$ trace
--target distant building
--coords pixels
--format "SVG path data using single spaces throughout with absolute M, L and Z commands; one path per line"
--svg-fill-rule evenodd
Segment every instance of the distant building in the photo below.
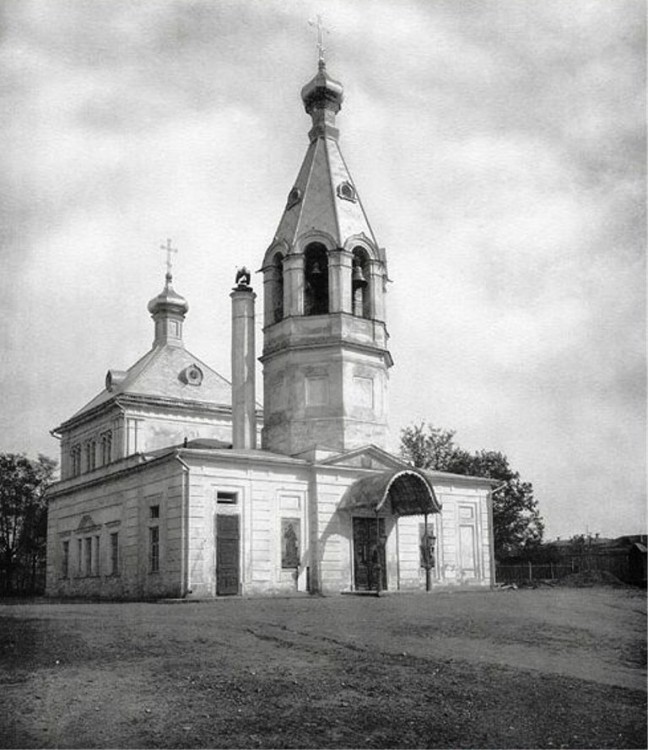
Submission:
M 316 76 L 302 89 L 302 101 L 312 120 L 307 152 L 264 260 L 263 413 L 255 401 L 254 295 L 247 270 L 238 274 L 232 294 L 232 384 L 184 348 L 182 328 L 189 305 L 174 289 L 170 270 L 163 291 L 148 304 L 155 326 L 153 348 L 126 372 L 109 371 L 102 393 L 56 429 L 61 441 L 62 479 L 49 490 L 47 594 L 138 598 L 310 592 L 395 591 L 466 585 L 489 586 L 493 579 L 491 480 L 416 470 L 386 450 L 389 369 L 392 365 L 385 319 L 387 256 L 377 242 L 339 148 L 336 118 L 343 99 L 342 85 L 330 77 L 321 59 Z

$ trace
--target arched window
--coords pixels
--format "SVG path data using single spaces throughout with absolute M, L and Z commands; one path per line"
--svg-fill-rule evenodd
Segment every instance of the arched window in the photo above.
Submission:
M 304 315 L 322 315 L 329 313 L 328 262 L 328 258 L 325 246 L 319 243 L 313 243 L 306 248 L 304 255 Z
M 71 458 L 71 477 L 78 477 L 81 473 L 81 446 L 77 444 L 72 447 L 70 452 Z
M 91 440 L 86 443 L 86 472 L 94 471 L 96 467 L 96 444 L 94 440 Z
M 112 435 L 110 430 L 102 435 L 101 442 L 101 457 L 102 465 L 107 465 L 111 462 L 112 458 Z
M 353 249 L 352 272 L 352 306 L 353 314 L 358 317 L 372 318 L 368 284 L 369 276 L 369 260 L 366 252 L 363 248 L 357 247 Z
M 273 322 L 276 323 L 283 319 L 284 315 L 284 287 L 283 264 L 284 258 L 281 252 L 277 252 L 273 258 L 274 273 L 273 296 Z

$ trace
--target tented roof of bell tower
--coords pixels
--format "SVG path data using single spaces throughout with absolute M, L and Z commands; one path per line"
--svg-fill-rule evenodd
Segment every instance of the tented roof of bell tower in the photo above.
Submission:
M 341 248 L 351 236 L 363 235 L 377 248 L 377 243 L 337 142 L 331 138 L 319 137 L 310 144 L 275 236 L 275 240 L 284 240 L 291 248 L 302 234 L 314 230 L 329 234 Z
M 289 194 L 287 203 L 275 236 L 275 241 L 285 241 L 292 250 L 301 236 L 314 230 L 330 236 L 340 248 L 349 238 L 362 235 L 378 250 L 377 244 L 360 199 L 340 149 L 337 139 L 338 132 L 334 125 L 334 118 L 341 105 L 342 97 L 342 86 L 328 76 L 324 65 L 320 62 L 318 73 L 312 81 L 303 88 L 302 97 L 307 111 L 312 117 L 313 127 L 309 134 L 311 140 L 297 178 Z

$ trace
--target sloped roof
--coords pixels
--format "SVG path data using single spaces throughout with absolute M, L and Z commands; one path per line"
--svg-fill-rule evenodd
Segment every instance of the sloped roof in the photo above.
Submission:
M 345 182 L 355 186 L 336 140 L 332 138 L 319 137 L 310 143 L 293 189 L 297 189 L 302 197 L 299 201 L 288 203 L 280 221 L 274 241 L 286 241 L 291 248 L 300 236 L 314 229 L 328 234 L 340 248 L 350 237 L 363 234 L 377 249 L 377 244 L 356 189 L 354 201 L 338 196 L 337 188 Z
M 95 397 L 61 425 L 68 423 L 121 395 L 137 395 L 176 400 L 191 403 L 203 403 L 208 402 L 216 406 L 231 407 L 231 383 L 183 347 L 168 345 L 154 347 L 128 369 L 122 381 L 109 390 L 105 388 Z M 198 367 L 202 373 L 202 380 L 198 386 L 190 383 L 181 375 L 192 365 Z

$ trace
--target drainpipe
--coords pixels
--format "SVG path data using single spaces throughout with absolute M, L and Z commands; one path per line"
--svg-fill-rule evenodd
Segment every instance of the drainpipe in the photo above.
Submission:
M 180 537 L 181 541 L 180 560 L 180 564 L 181 568 L 180 572 L 181 588 L 180 594 L 181 598 L 185 598 L 189 592 L 188 572 L 189 568 L 188 554 L 189 548 L 188 542 L 189 492 L 190 467 L 184 462 L 177 452 L 174 457 L 182 466 L 183 475 L 181 505 L 181 524 Z
M 380 536 L 380 519 L 377 509 L 375 513 L 376 519 L 376 549 L 377 563 L 376 567 L 377 571 L 376 594 L 380 598 L 381 589 L 382 567 L 381 563 Z
M 425 512 L 424 517 L 424 544 L 426 545 L 425 558 L 425 564 L 426 592 L 430 592 L 431 588 L 431 575 L 430 562 L 431 562 L 428 558 L 428 514 L 429 513 Z
M 494 589 L 496 582 L 496 568 L 495 563 L 494 540 L 493 502 L 493 495 L 505 488 L 509 484 L 505 482 L 495 488 L 490 490 L 488 494 L 489 535 L 490 551 L 490 576 L 491 580 L 490 585 L 491 590 Z

